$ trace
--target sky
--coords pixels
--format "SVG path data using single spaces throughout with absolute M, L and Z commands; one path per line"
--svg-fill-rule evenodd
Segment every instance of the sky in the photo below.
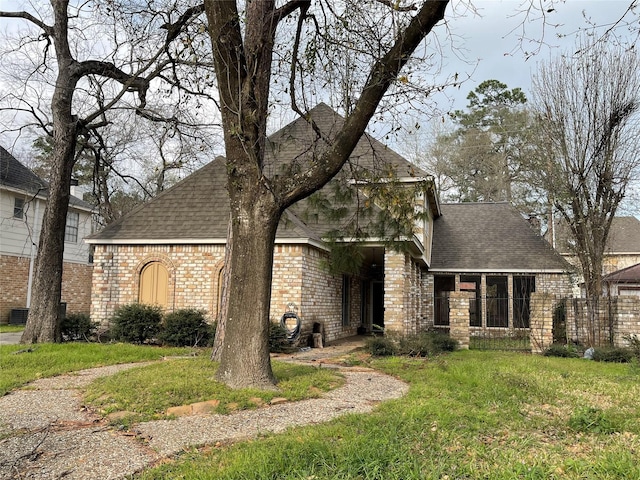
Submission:
M 536 71 L 538 63 L 566 51 L 571 51 L 575 43 L 575 34 L 582 29 L 589 28 L 588 20 L 595 22 L 600 26 L 595 33 L 602 33 L 614 22 L 623 16 L 631 0 L 568 0 L 554 3 L 552 12 L 545 13 L 546 21 L 542 22 L 539 12 L 533 13 L 526 19 L 522 13 L 522 5 L 532 3 L 526 0 L 475 0 L 471 2 L 478 12 L 474 14 L 464 8 L 468 2 L 454 2 L 448 10 L 446 20 L 456 52 L 448 46 L 442 50 L 446 58 L 442 73 L 454 71 L 462 78 L 472 77 L 458 89 L 450 89 L 444 94 L 453 100 L 454 108 L 461 109 L 467 106 L 466 95 L 485 80 L 495 79 L 507 84 L 510 88 L 521 87 L 527 95 L 530 91 L 532 73 Z M 640 17 L 629 15 L 625 18 L 634 22 L 637 37 Z M 619 26 L 616 30 L 620 36 L 628 35 L 628 29 Z M 523 35 L 542 42 L 538 43 L 520 39 Z M 640 15 L 640 4 L 637 9 Z

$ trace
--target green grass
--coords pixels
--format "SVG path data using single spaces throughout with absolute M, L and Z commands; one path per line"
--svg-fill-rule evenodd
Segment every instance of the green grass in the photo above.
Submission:
M 0 326 L 0 334 L 5 333 L 7 333 L 22 332 L 26 326 L 23 325 L 3 324 L 1 325 Z
M 266 391 L 247 389 L 233 390 L 215 381 L 213 377 L 218 366 L 206 357 L 185 359 L 174 360 L 121 372 L 115 375 L 96 380 L 88 387 L 85 397 L 85 403 L 94 407 L 102 414 L 122 411 L 132 413 L 124 419 L 118 418 L 119 423 L 129 424 L 133 421 L 140 421 L 163 417 L 167 408 L 210 400 L 218 400 L 220 403 L 214 411 L 223 414 L 233 410 L 256 408 L 261 403 L 267 403 L 275 397 L 282 397 L 291 401 L 317 397 L 323 392 L 344 384 L 344 379 L 334 370 L 277 362 L 273 362 L 273 369 L 278 381 L 278 391 Z
M 412 387 L 404 398 L 382 404 L 373 414 L 346 416 L 327 424 L 301 428 L 253 441 L 188 452 L 175 461 L 145 472 L 135 478 L 146 479 L 437 479 L 640 479 L 640 408 L 640 378 L 637 367 L 504 352 L 463 351 L 429 360 L 394 358 L 374 360 L 373 365 L 408 382 Z
M 191 350 L 183 348 L 165 348 L 124 344 L 68 343 L 61 344 L 13 345 L 0 346 L 0 396 L 31 381 L 38 379 L 93 367 L 140 361 L 159 360 L 164 356 L 181 355 L 187 354 Z M 31 350 L 18 353 L 22 350 Z

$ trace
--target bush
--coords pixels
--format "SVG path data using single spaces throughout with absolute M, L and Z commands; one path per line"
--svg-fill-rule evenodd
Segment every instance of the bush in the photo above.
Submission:
M 295 350 L 295 348 L 289 340 L 287 336 L 287 329 L 278 322 L 270 322 L 269 331 L 269 350 L 273 353 L 289 353 Z
M 369 353 L 374 356 L 389 356 L 396 355 L 398 350 L 394 341 L 386 336 L 375 336 L 368 339 L 366 343 L 366 348 Z
M 76 314 L 70 314 L 61 320 L 60 328 L 63 341 L 87 341 L 96 334 L 98 326 L 98 322 L 91 322 L 89 315 L 80 313 Z
M 576 358 L 580 356 L 576 349 L 573 347 L 568 345 L 554 344 L 544 351 L 543 355 L 553 357 Z
M 637 335 L 633 334 L 634 335 L 626 335 L 622 338 L 627 341 L 632 354 L 636 361 L 640 363 L 640 339 Z
M 208 346 L 215 336 L 215 326 L 207 323 L 205 317 L 205 312 L 201 310 L 191 309 L 181 309 L 168 314 L 164 318 L 162 325 L 162 329 L 159 335 L 159 340 L 164 344 L 177 347 L 184 346 Z
M 593 360 L 602 362 L 621 363 L 628 363 L 632 360 L 633 356 L 631 349 L 621 348 L 596 348 L 593 356 Z
M 112 326 L 110 333 L 110 337 L 115 340 L 120 341 L 140 344 L 148 341 L 154 339 L 161 330 L 162 310 L 159 306 L 134 303 L 117 308 L 114 315 L 111 320 Z

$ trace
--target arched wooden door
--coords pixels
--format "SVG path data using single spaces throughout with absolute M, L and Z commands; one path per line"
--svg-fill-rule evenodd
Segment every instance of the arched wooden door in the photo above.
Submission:
M 150 304 L 159 305 L 166 308 L 168 304 L 169 282 L 169 278 L 167 269 L 161 262 L 151 262 L 144 267 L 140 274 L 139 302 L 145 304 Z

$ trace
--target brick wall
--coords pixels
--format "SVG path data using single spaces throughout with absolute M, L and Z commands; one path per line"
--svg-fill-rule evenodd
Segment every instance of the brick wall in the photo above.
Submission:
M 547 292 L 541 293 L 535 292 L 531 294 L 530 303 L 530 341 L 532 353 L 541 353 L 553 344 L 553 315 L 554 309 L 558 302 L 556 296 Z
M 206 310 L 210 321 L 214 319 L 219 307 L 220 270 L 223 266 L 224 245 L 194 245 L 188 246 L 150 245 L 145 246 L 127 245 L 113 246 L 97 245 L 94 252 L 93 291 L 91 309 L 92 320 L 106 325 L 118 306 L 138 301 L 139 275 L 143 267 L 151 261 L 161 261 L 167 268 L 169 275 L 169 310 L 192 307 Z M 274 265 L 272 281 L 271 321 L 279 322 L 291 303 L 302 321 L 303 336 L 311 333 L 314 322 L 321 322 L 325 329 L 325 340 L 329 341 L 355 333 L 360 323 L 360 283 L 357 278 L 352 279 L 351 324 L 343 328 L 341 316 L 342 277 L 329 275 L 322 267 L 323 252 L 307 245 L 276 245 L 274 252 Z
M 106 325 L 117 307 L 138 301 L 140 272 L 144 266 L 153 261 L 161 262 L 167 269 L 169 277 L 169 311 L 184 308 L 196 308 L 206 310 L 209 320 L 214 319 L 218 309 L 220 272 L 223 265 L 224 245 L 118 245 L 96 245 L 94 252 L 94 267 L 92 285 L 91 319 Z
M 2 255 L 0 259 L 0 323 L 8 323 L 11 309 L 18 308 L 25 308 L 27 303 L 27 290 L 29 266 L 29 257 L 8 256 Z
M 0 323 L 8 323 L 10 311 L 15 308 L 25 308 L 27 304 L 27 299 L 29 267 L 29 257 L 8 256 L 2 255 L 0 261 Z M 64 262 L 63 267 L 62 292 L 61 302 L 67 302 L 67 313 L 90 313 L 92 266 L 83 264 Z
M 459 349 L 469 349 L 470 340 L 469 311 L 470 301 L 474 294 L 467 292 L 451 292 L 449 299 L 450 311 L 450 319 L 449 334 L 451 338 L 457 341 Z
M 575 342 L 587 346 L 606 346 L 612 344 L 617 347 L 624 346 L 628 344 L 624 337 L 630 335 L 640 335 L 640 297 L 632 296 L 620 296 L 616 297 L 602 297 L 598 299 L 593 320 L 588 311 L 586 299 L 568 299 L 566 313 L 568 337 Z

